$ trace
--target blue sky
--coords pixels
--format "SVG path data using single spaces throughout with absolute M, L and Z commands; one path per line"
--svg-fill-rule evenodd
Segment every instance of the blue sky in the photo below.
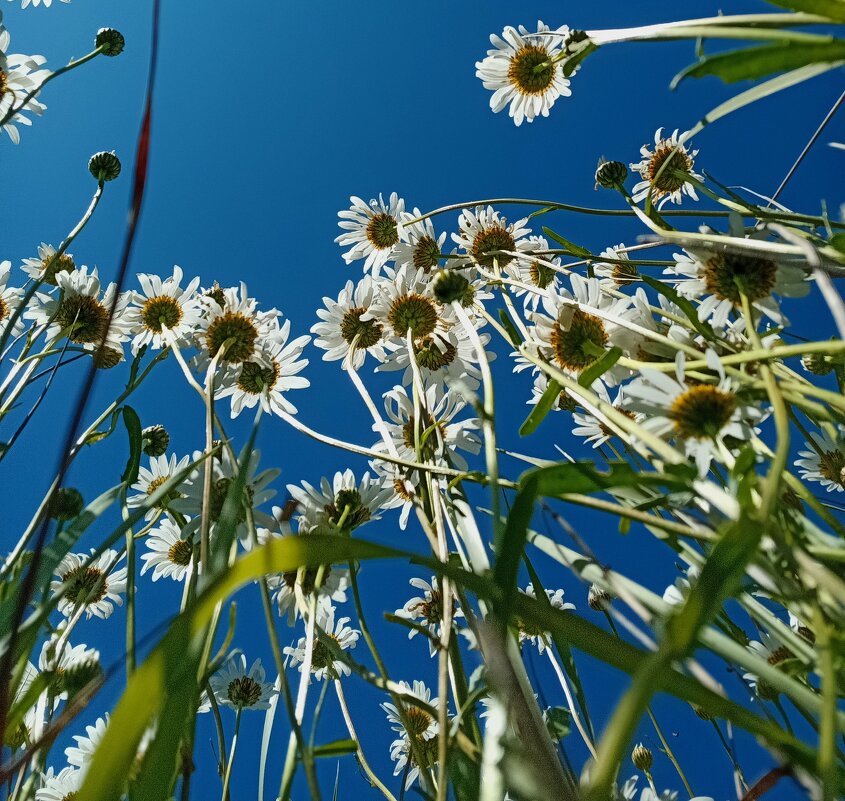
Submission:
M 599 156 L 632 162 L 658 126 L 685 129 L 736 89 L 711 80 L 686 83 L 673 93 L 666 88 L 673 74 L 693 59 L 692 43 L 613 46 L 591 57 L 573 80 L 573 97 L 559 100 L 550 117 L 516 129 L 505 114 L 493 115 L 473 65 L 487 50 L 487 36 L 509 24 L 566 24 L 579 28 L 615 27 L 718 13 L 717 2 L 600 2 L 584 4 L 443 1 L 407 4 L 369 0 L 365 3 L 328 2 L 164 4 L 147 199 L 130 270 L 166 274 L 175 263 L 206 285 L 244 280 L 265 307 L 280 307 L 298 334 L 308 333 L 323 295 L 335 296 L 345 281 L 360 276 L 358 264 L 346 268 L 336 244 L 337 214 L 352 193 L 366 198 L 395 191 L 422 209 L 495 196 L 549 198 L 582 205 L 617 206 L 616 198 L 593 189 L 593 174 Z M 14 148 L 4 139 L 0 156 L 6 190 L 0 198 L 2 256 L 17 265 L 43 241 L 57 244 L 81 215 L 95 186 L 85 167 L 92 152 L 115 148 L 124 161 L 124 177 L 110 186 L 93 220 L 71 249 L 78 262 L 98 266 L 103 276 L 114 275 L 123 235 L 148 57 L 150 4 L 76 0 L 44 10 L 3 5 L 14 52 L 43 53 L 54 68 L 88 51 L 97 28 L 110 25 L 125 33 L 128 48 L 118 59 L 99 59 L 51 85 L 42 98 L 49 108 Z M 697 137 L 698 165 L 725 182 L 771 193 L 841 89 L 841 73 L 835 72 L 731 116 Z M 70 369 L 7 464 L 7 501 L 14 499 L 7 531 L 14 531 L 45 490 L 79 370 Z M 303 420 L 316 429 L 368 445 L 373 440 L 367 414 L 344 375 L 310 347 L 310 389 L 293 398 Z M 394 678 L 435 680 L 425 645 L 378 621 L 409 598 L 407 565 L 364 566 L 361 576 L 365 601 L 381 641 L 402 638 L 387 659 Z M 729 766 L 713 734 L 700 731 L 687 707 L 661 699 L 654 702 L 697 791 L 722 799 L 732 794 Z M 660 589 L 676 575 L 670 552 L 657 550 L 641 531 L 620 538 L 613 523 L 572 513 L 570 522 L 585 529 L 589 543 L 608 563 Z M 134 403 L 145 425 L 162 422 L 171 431 L 174 452 L 186 454 L 203 443 L 202 410 L 171 363 L 155 384 L 142 390 Z M 362 471 L 364 463 L 306 440 L 277 420 L 266 420 L 259 439 L 264 465 L 282 468 L 282 482 L 314 481 L 348 465 Z M 823 142 L 845 139 L 845 117 L 837 119 L 781 197 L 784 203 L 815 214 L 822 198 L 836 214 L 841 197 L 841 155 Z M 542 442 L 522 443 L 516 434 L 530 389 L 527 383 L 508 379 L 509 366 L 503 358 L 497 365 L 503 446 L 549 452 L 552 442 L 566 443 L 570 429 L 553 420 L 544 424 Z M 634 238 L 640 231 L 629 221 L 558 214 L 543 217 L 545 224 L 595 251 Z M 356 683 L 351 705 L 369 758 L 381 774 L 388 773 L 389 731 L 371 689 Z M 126 444 L 115 436 L 103 448 L 80 459 L 72 478 L 89 496 L 119 481 Z M 262 718 L 254 713 L 246 721 L 233 787 L 235 800 L 255 797 L 254 772 Z M 238 643 L 270 665 L 255 591 L 249 588 L 238 597 Z M 179 603 L 177 589 L 140 580 L 141 632 L 148 631 Z M 608 713 L 625 683 L 608 670 L 584 659 L 598 722 Z M 205 720 L 198 736 L 196 798 L 219 793 Z M 813 301 L 794 314 L 797 330 L 814 339 L 834 333 L 828 315 Z M 389 520 L 368 529 L 365 535 L 422 551 L 424 539 Z M 341 762 L 342 798 L 374 798 L 349 757 Z M 107 654 L 109 638 L 122 637 L 122 615 L 79 630 Z M 578 607 L 585 608 L 584 589 L 537 557 L 546 585 L 565 586 Z M 318 740 L 345 736 L 333 701 L 328 701 Z M 118 377 L 104 375 L 89 408 L 98 409 L 114 395 Z M 751 777 L 770 763 L 743 740 Z M 658 786 L 678 786 L 665 757 L 654 769 Z M 550 703 L 561 703 L 543 662 L 534 658 Z M 768 10 L 763 2 L 737 2 L 726 13 Z M 320 774 L 329 796 L 335 769 L 333 761 Z M 569 739 L 575 764 L 584 760 L 577 741 Z M 374 393 L 390 386 L 380 377 L 370 385 Z M 511 462 L 504 469 L 514 477 L 522 468 Z M 33 469 L 33 453 L 50 469 Z M 82 718 L 89 723 L 104 707 L 99 706 Z M 788 786 L 770 798 L 790 798 Z M 279 755 L 287 736 L 273 740 Z M 275 787 L 280 756 L 269 779 Z M 245 419 L 230 430 L 244 434 Z

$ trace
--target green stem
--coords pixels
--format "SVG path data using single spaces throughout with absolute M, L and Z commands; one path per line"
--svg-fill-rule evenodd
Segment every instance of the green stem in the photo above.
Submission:
M 649 705 L 646 711 L 661 742 L 664 751 L 672 763 L 682 781 L 687 792 L 691 798 L 695 795 L 680 765 L 660 727 Z
M 228 801 L 229 797 L 229 787 L 232 769 L 234 761 L 237 745 L 242 711 L 242 707 L 238 706 L 236 714 L 236 718 L 234 731 L 232 739 L 231 748 L 225 772 L 222 795 L 222 801 Z

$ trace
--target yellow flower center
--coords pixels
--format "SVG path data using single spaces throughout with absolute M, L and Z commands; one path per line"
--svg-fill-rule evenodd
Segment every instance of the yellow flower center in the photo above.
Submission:
M 397 222 L 392 216 L 383 212 L 373 216 L 367 224 L 366 233 L 367 238 L 376 250 L 386 250 L 391 248 L 399 242 Z
M 508 71 L 508 77 L 511 83 L 524 95 L 542 95 L 552 84 L 556 75 L 557 65 L 552 63 L 550 55 L 544 47 L 532 44 L 523 46 L 511 59 Z
M 702 384 L 692 386 L 674 400 L 668 416 L 674 423 L 677 435 L 685 439 L 709 439 L 715 437 L 730 420 L 737 406 L 736 396 L 712 386 Z
M 141 310 L 141 315 L 144 327 L 155 333 L 161 333 L 163 328 L 174 329 L 182 319 L 183 311 L 176 299 L 168 296 L 158 296 L 146 300 Z

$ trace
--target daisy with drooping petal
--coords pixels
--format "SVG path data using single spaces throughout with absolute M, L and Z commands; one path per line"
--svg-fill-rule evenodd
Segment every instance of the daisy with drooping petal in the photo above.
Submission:
M 126 567 L 115 569 L 119 559 L 117 551 L 108 549 L 95 558 L 93 548 L 91 557 L 81 554 L 67 554 L 61 561 L 55 571 L 58 579 L 51 582 L 50 588 L 53 593 L 64 591 L 58 603 L 58 611 L 67 617 L 71 616 L 80 604 L 84 606 L 87 618 L 94 616 L 105 619 L 111 615 L 114 609 L 114 604 L 122 605 L 121 595 L 126 589 Z
M 636 282 L 640 276 L 636 265 L 630 262 L 630 258 L 625 248 L 624 242 L 605 249 L 598 256 L 615 260 L 611 262 L 603 262 L 599 261 L 594 264 L 594 274 L 600 278 L 602 286 L 623 287 Z
M 320 571 L 319 566 L 296 569 L 268 576 L 267 583 L 272 599 L 278 606 L 280 616 L 286 616 L 290 626 L 294 623 L 299 612 L 296 593 L 300 592 L 307 601 L 314 591 Z M 347 600 L 346 590 L 349 586 L 349 569 L 340 565 L 323 565 L 322 580 L 317 592 L 317 610 L 332 607 L 332 602 L 341 603 Z
M 551 108 L 559 97 L 571 95 L 570 81 L 565 77 L 561 61 L 564 55 L 564 47 L 569 31 L 565 26 L 552 31 L 539 20 L 536 33 L 520 25 L 518 29 L 507 26 L 501 36 L 491 35 L 490 40 L 494 47 L 488 51 L 486 58 L 476 64 L 476 76 L 481 79 L 485 88 L 494 91 L 489 105 L 495 114 L 509 104 L 509 115 L 518 127 L 525 121 L 530 123 L 539 115 L 547 117 Z
M 750 641 L 747 646 L 748 650 L 765 660 L 771 666 L 791 674 L 806 672 L 807 668 L 795 654 L 775 636 L 771 632 L 760 631 L 760 641 L 754 640 Z M 753 672 L 746 672 L 742 677 L 760 698 L 766 700 L 773 700 L 777 698 L 779 692 L 763 679 Z
M 428 640 L 430 655 L 434 655 L 437 649 L 436 643 L 439 639 L 443 615 L 443 600 L 437 577 L 432 577 L 430 584 L 421 578 L 412 578 L 409 582 L 412 587 L 422 590 L 422 596 L 412 598 L 400 609 L 396 610 L 395 615 L 412 621 L 419 622 L 427 628 L 431 635 Z M 457 605 L 456 599 L 452 598 L 452 619 L 463 617 L 463 613 Z M 415 628 L 410 628 L 408 638 L 413 638 L 419 631 Z
M 614 437 L 619 435 L 616 425 L 607 421 L 599 410 L 595 408 L 582 413 L 575 412 L 572 417 L 575 424 L 572 433 L 576 436 L 582 437 L 587 444 L 591 444 L 594 449 L 598 448 Z M 641 417 L 624 408 L 624 389 L 620 389 L 612 404 L 615 409 L 635 421 L 639 421 Z M 595 382 L 592 388 L 602 401 L 610 404 L 611 402 L 608 392 L 600 382 Z M 584 400 L 580 398 L 579 403 L 586 404 Z
M 60 626 L 50 639 L 44 642 L 39 658 L 39 671 L 55 674 L 49 689 L 56 701 L 66 699 L 68 695 L 68 679 L 75 679 L 70 683 L 77 684 L 75 678 L 83 677 L 98 675 L 101 671 L 99 651 L 80 644 L 73 646 L 62 637 L 64 627 Z
M 71 272 L 76 269 L 76 265 L 71 254 L 65 253 L 58 255 L 56 249 L 51 245 L 42 242 L 37 248 L 38 256 L 23 259 L 22 268 L 27 275 L 34 280 L 39 280 L 43 283 L 57 287 L 56 274 L 60 272 Z
M 348 650 L 356 647 L 361 631 L 352 629 L 347 625 L 351 619 L 346 617 L 335 620 L 335 609 L 331 606 L 322 608 L 315 621 L 326 637 L 333 641 L 339 650 Z M 345 662 L 335 658 L 329 648 L 315 635 L 312 649 L 311 672 L 318 681 L 324 679 L 336 679 L 343 675 L 350 676 L 351 670 Z M 299 671 L 303 672 L 306 653 L 306 637 L 299 639 L 295 647 L 285 647 L 283 652 L 291 657 L 291 666 L 299 665 Z
M 491 206 L 478 206 L 474 210 L 464 209 L 458 219 L 460 233 L 451 235 L 453 240 L 464 251 L 471 262 L 487 270 L 504 269 L 521 253 L 532 249 L 531 240 L 527 238 L 530 232 L 526 226 L 527 218 L 523 218 L 511 224 L 497 211 Z
M 653 202 L 660 208 L 668 201 L 680 205 L 684 194 L 694 200 L 698 200 L 694 184 L 690 179 L 702 181 L 703 177 L 693 171 L 694 159 L 699 150 L 688 150 L 686 143 L 690 137 L 690 132 L 679 133 L 677 128 L 670 137 L 664 138 L 662 134 L 664 128 L 658 128 L 655 135 L 655 144 L 653 153 L 647 144 L 641 148 L 642 161 L 630 164 L 630 168 L 640 174 L 643 180 L 633 187 L 632 198 L 637 203 L 650 195 Z
M 21 140 L 16 125 L 31 125 L 32 121 L 25 114 L 29 113 L 40 115 L 47 107 L 33 97 L 23 104 L 24 99 L 35 89 L 41 86 L 51 73 L 48 69 L 40 69 L 47 59 L 40 55 L 9 54 L 10 34 L 2 23 L 2 13 L 0 13 L 0 120 L 4 120 L 2 127 L 15 145 Z M 28 0 L 24 0 L 25 7 Z
M 549 386 L 549 379 L 546 373 L 538 370 L 534 374 L 531 398 L 525 402 L 529 405 L 536 405 L 544 395 Z M 581 399 L 569 394 L 567 390 L 563 389 L 559 393 L 557 401 L 551 406 L 551 411 L 559 411 L 574 412 L 579 406 Z
M 529 253 L 508 265 L 506 272 L 513 279 L 529 286 L 535 287 L 537 291 L 530 291 L 520 286 L 511 286 L 511 292 L 516 297 L 523 297 L 523 303 L 526 310 L 535 310 L 539 304 L 543 291 L 547 290 L 554 295 L 559 289 L 559 279 L 558 272 L 555 268 L 560 267 L 560 257 L 544 252 L 549 250 L 549 243 L 544 237 L 531 235 L 528 239 L 529 246 Z
M 404 387 L 397 386 L 385 394 L 386 426 L 402 458 L 416 459 L 416 437 L 419 433 L 422 460 L 435 463 L 450 462 L 463 471 L 468 466 L 459 450 L 477 454 L 480 450 L 481 442 L 476 433 L 478 422 L 474 417 L 456 421 L 456 417 L 467 405 L 465 399 L 452 392 L 444 391 L 435 383 L 426 388 L 423 399 L 421 419 L 418 425 L 415 418 L 413 400 Z M 382 452 L 386 446 L 380 441 L 373 448 Z M 373 430 L 379 431 L 374 425 Z
M 429 710 L 438 706 L 438 699 L 431 699 L 431 692 L 422 681 L 414 680 L 413 687 L 403 680 L 399 683 L 402 690 L 401 696 L 404 702 L 405 724 L 396 706 L 392 703 L 382 703 L 381 706 L 387 715 L 391 728 L 401 735 L 390 746 L 390 757 L 395 762 L 394 777 L 403 773 L 409 760 L 405 789 L 410 788 L 419 775 L 420 769 L 429 769 L 435 766 L 438 754 L 439 723 Z M 416 704 L 415 700 L 426 704 L 428 709 Z
M 43 786 L 35 791 L 35 801 L 72 801 L 76 798 L 81 787 L 84 776 L 81 770 L 71 767 L 66 767 L 56 774 L 51 767 L 43 776 Z
M 416 207 L 412 214 L 405 212 L 402 216 L 405 239 L 399 242 L 395 247 L 392 257 L 397 267 L 410 265 L 419 270 L 430 273 L 436 270 L 439 264 L 444 243 L 446 239 L 446 233 L 436 234 L 431 218 L 419 219 L 423 213 Z
M 418 500 L 418 493 L 414 482 L 406 470 L 399 465 L 379 460 L 371 460 L 370 465 L 381 480 L 386 489 L 392 492 L 391 496 L 382 505 L 382 509 L 391 509 L 400 508 L 400 529 L 404 531 L 407 525 L 411 509 Z
M 723 460 L 726 436 L 743 443 L 749 441 L 754 431 L 754 425 L 763 419 L 764 413 L 756 406 L 744 403 L 737 395 L 734 383 L 721 372 L 718 384 L 697 383 L 689 385 L 658 371 L 643 368 L 640 376 L 626 387 L 627 409 L 646 415 L 640 425 L 651 433 L 682 445 L 687 456 L 695 461 L 701 476 L 706 474 L 713 459 Z M 718 359 L 711 350 L 708 357 L 719 368 Z
M 307 359 L 300 359 L 303 350 L 310 340 L 310 336 L 304 335 L 287 342 L 291 324 L 288 319 L 276 333 L 263 342 L 260 359 L 228 367 L 224 374 L 219 380 L 219 386 L 215 393 L 216 398 L 231 397 L 231 418 L 236 418 L 244 408 L 253 408 L 260 403 L 265 412 L 279 414 L 295 414 L 298 409 L 285 397 L 288 390 L 307 388 L 310 384 L 309 380 L 298 375 L 309 363 Z
M 802 479 L 819 482 L 829 492 L 842 492 L 845 488 L 845 427 L 837 426 L 837 435 L 833 436 L 826 430 L 815 432 L 810 441 L 806 443 L 806 449 L 799 451 L 799 458 L 794 463 L 799 469 L 799 473 Z
M 256 659 L 247 671 L 246 655 L 240 654 L 227 660 L 220 670 L 211 677 L 210 684 L 218 703 L 231 707 L 239 711 L 243 709 L 264 710 L 270 708 L 270 700 L 276 693 L 272 682 L 265 681 L 265 673 L 260 659 Z
M 93 725 L 86 726 L 85 735 L 74 735 L 73 738 L 76 742 L 76 746 L 66 747 L 65 752 L 69 765 L 79 768 L 84 775 L 93 757 L 94 753 L 105 735 L 110 717 L 107 712 L 104 717 L 98 718 Z
M 24 294 L 21 288 L 7 286 L 11 271 L 11 261 L 5 260 L 0 263 L 0 331 L 4 331 L 8 326 L 11 319 L 19 305 Z M 14 336 L 22 332 L 24 328 L 23 317 L 19 316 L 10 333 Z
M 538 647 L 538 651 L 541 655 L 550 644 L 550 638 L 545 631 L 533 624 L 520 620 L 517 623 L 520 646 L 527 641 Z M 565 610 L 575 610 L 575 605 L 564 601 L 564 589 L 551 590 L 546 589 L 545 593 L 549 602 L 554 609 Z M 529 583 L 523 593 L 533 598 L 537 597 L 533 585 Z
M 300 485 L 289 484 L 286 489 L 297 502 L 298 527 L 299 533 L 337 533 L 337 527 L 342 519 L 345 530 L 352 530 L 369 521 L 379 519 L 378 510 L 391 494 L 367 471 L 358 482 L 351 468 L 336 472 L 331 482 L 326 477 L 321 478 L 319 490 L 305 481 Z
M 139 467 L 137 482 L 130 487 L 139 494 L 128 496 L 127 501 L 128 508 L 136 508 L 144 504 L 149 497 L 168 481 L 180 473 L 190 464 L 191 460 L 189 456 L 185 456 L 178 460 L 174 453 L 169 458 L 165 454 L 155 457 L 150 457 L 149 468 L 143 466 Z M 145 520 L 151 520 L 162 511 L 166 510 L 171 503 L 183 495 L 178 488 L 172 488 L 156 505 L 148 510 L 145 515 Z
M 389 203 L 385 204 L 383 197 L 380 193 L 378 200 L 373 199 L 367 204 L 360 197 L 350 196 L 351 208 L 338 212 L 340 221 L 337 225 L 345 231 L 334 240 L 342 247 L 350 247 L 343 255 L 344 261 L 349 264 L 358 259 L 364 259 L 364 272 L 371 272 L 374 277 L 379 275 L 382 267 L 391 257 L 397 244 L 405 239 L 405 235 L 402 220 L 404 212 L 404 202 L 395 192 L 390 195 Z
M 156 349 L 165 348 L 168 344 L 165 330 L 181 343 L 193 334 L 199 325 L 203 307 L 195 294 L 201 280 L 197 276 L 182 290 L 181 285 L 183 272 L 179 266 L 174 266 L 172 275 L 164 280 L 153 274 L 139 274 L 137 277 L 142 290 L 131 294 L 130 320 L 138 330 L 132 341 L 132 353 L 136 354 L 144 344 Z
M 168 517 L 164 517 L 157 528 L 151 530 L 145 541 L 147 551 L 140 556 L 143 563 L 141 576 L 152 569 L 152 581 L 156 581 L 161 577 L 169 577 L 178 582 L 190 576 L 193 569 L 192 562 L 194 547 L 194 537 L 183 538 L 180 528 Z
M 353 369 L 358 369 L 363 365 L 368 352 L 380 361 L 385 357 L 382 345 L 383 324 L 369 314 L 377 292 L 377 285 L 370 275 L 365 275 L 356 285 L 350 279 L 335 301 L 327 296 L 322 299 L 326 309 L 318 309 L 317 314 L 321 321 L 312 326 L 311 331 L 316 337 L 314 345 L 326 351 L 323 356 L 324 361 L 349 360 Z

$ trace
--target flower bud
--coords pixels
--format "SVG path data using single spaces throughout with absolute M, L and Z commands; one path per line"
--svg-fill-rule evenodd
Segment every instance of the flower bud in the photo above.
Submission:
M 91 157 L 88 164 L 88 168 L 93 177 L 99 181 L 111 181 L 117 178 L 121 171 L 121 162 L 114 151 L 103 151 L 95 154 Z
M 112 28 L 102 28 L 98 30 L 95 39 L 95 46 L 102 49 L 101 51 L 103 55 L 110 57 L 116 56 L 123 52 L 125 45 L 125 38 L 120 32 Z
M 632 761 L 638 769 L 646 773 L 650 771 L 653 764 L 653 756 L 651 750 L 646 747 L 640 742 L 633 750 L 631 756 Z
M 81 512 L 84 506 L 84 499 L 80 492 L 74 488 L 66 487 L 61 487 L 54 493 L 50 503 L 50 516 L 58 521 L 67 521 L 76 518 Z
M 67 693 L 69 699 L 71 699 L 91 683 L 102 678 L 103 671 L 98 658 L 89 658 L 59 672 L 58 677 L 58 691 Z
M 169 445 L 170 439 L 169 434 L 163 426 L 159 425 L 155 425 L 142 430 L 143 446 L 143 452 L 150 457 L 156 457 L 165 454 Z
M 469 288 L 469 282 L 467 278 L 454 270 L 440 270 L 435 278 L 433 288 L 435 298 L 442 303 L 449 303 L 455 301 L 461 301 Z
M 628 168 L 623 162 L 600 160 L 595 174 L 596 188 L 601 187 L 607 189 L 615 189 L 621 186 L 628 176 Z
M 588 604 L 591 609 L 598 612 L 608 610 L 612 601 L 612 596 L 605 590 L 599 587 L 595 584 L 591 584 L 588 594 Z

